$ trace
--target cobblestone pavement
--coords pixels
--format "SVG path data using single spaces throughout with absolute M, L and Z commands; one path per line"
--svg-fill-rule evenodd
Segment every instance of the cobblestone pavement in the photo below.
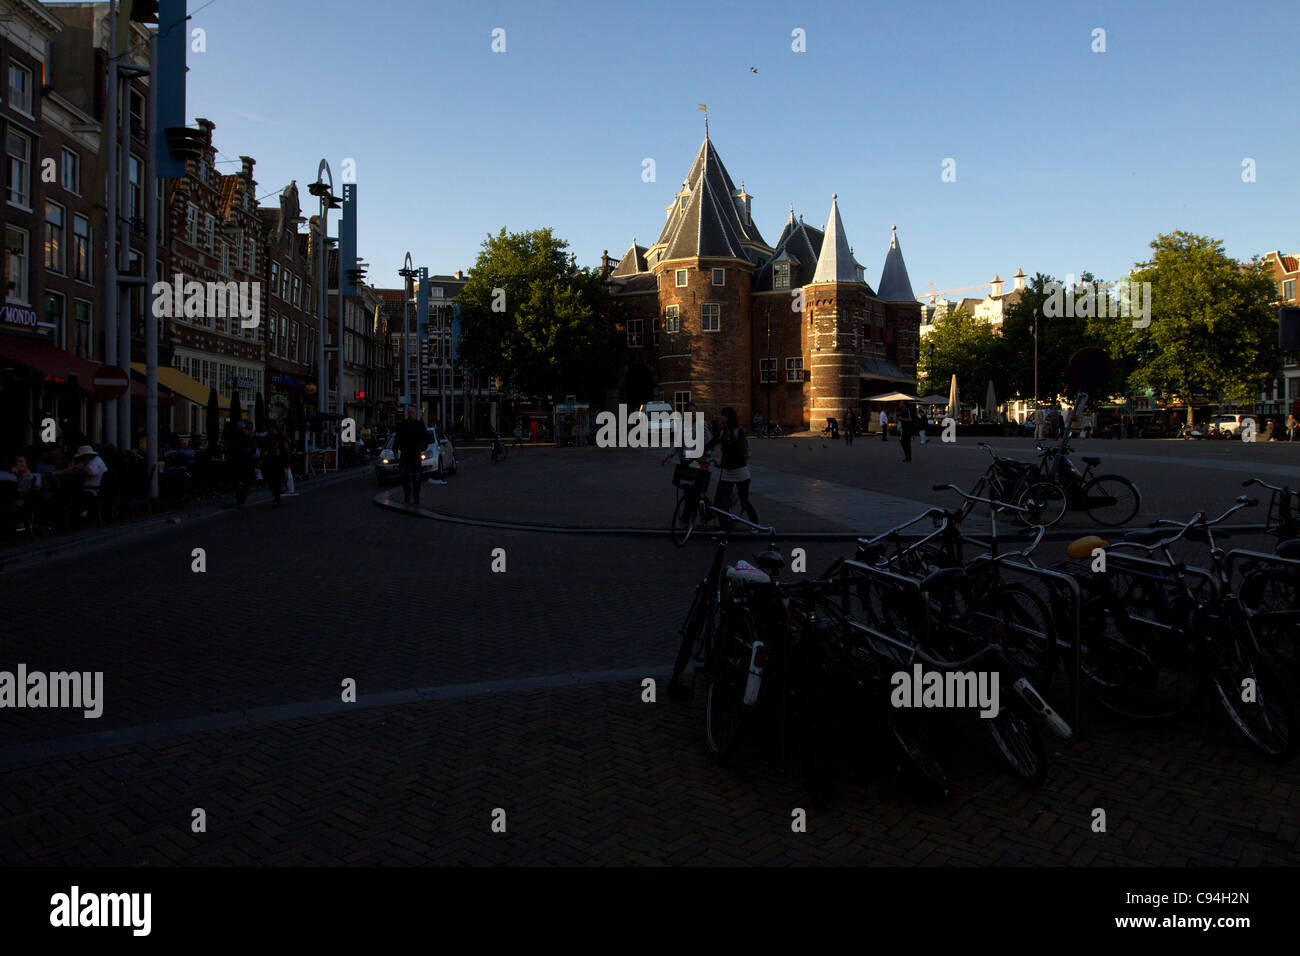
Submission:
M 825 811 L 809 811 L 808 833 L 791 832 L 791 811 L 808 805 L 798 765 L 752 747 L 722 767 L 703 753 L 700 701 L 642 703 L 640 677 L 666 673 L 692 584 L 710 560 L 706 542 L 676 550 L 665 539 L 545 534 L 448 524 L 375 508 L 369 476 L 340 482 L 273 510 L 262 504 L 133 540 L 120 551 L 89 554 L 4 576 L 0 669 L 104 671 L 104 716 L 94 721 L 66 711 L 0 709 L 0 861 L 5 864 L 474 863 L 1282 864 L 1300 862 L 1300 774 L 1256 757 L 1210 708 L 1176 722 L 1136 726 L 1093 714 L 1085 738 L 1055 746 L 1053 773 L 1036 792 L 1018 786 L 972 748 L 956 744 L 948 754 L 957 790 L 943 805 L 920 802 L 877 767 L 847 780 Z M 425 486 L 423 504 L 482 515 L 666 513 L 667 473 L 644 453 L 525 449 L 495 467 L 471 450 L 447 485 Z M 859 485 L 901 497 L 928 497 L 891 472 L 868 441 L 844 450 L 892 477 Z M 763 519 L 807 530 L 837 530 L 842 525 L 756 498 Z M 796 474 L 795 442 L 760 444 L 766 466 Z M 1237 474 L 1205 467 L 1206 495 L 1229 495 Z M 1167 479 L 1147 493 L 1156 504 L 1189 494 L 1189 483 Z M 843 545 L 809 543 L 809 569 L 829 563 Z M 833 467 L 830 448 L 811 476 L 853 485 Z M 643 496 L 623 479 L 641 470 L 654 477 Z M 1093 808 L 1107 810 L 1107 833 L 1090 831 Z M 341 702 L 341 683 L 356 680 L 359 703 Z M 207 812 L 207 833 L 189 830 L 195 807 Z M 507 551 L 506 573 L 490 569 L 494 548 Z M 192 572 L 194 548 L 204 548 L 207 572 Z M 496 808 L 506 812 L 507 833 L 491 832 Z M 745 557 L 757 542 L 742 540 L 731 553 Z

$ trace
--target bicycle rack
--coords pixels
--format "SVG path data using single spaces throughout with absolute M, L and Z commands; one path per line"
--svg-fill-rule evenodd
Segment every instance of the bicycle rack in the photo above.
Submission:
M 1300 573 L 1300 559 L 1291 559 L 1282 557 L 1274 553 L 1260 552 L 1243 549 L 1235 549 L 1226 553 L 1223 562 L 1225 578 L 1231 580 L 1233 563 L 1239 560 L 1253 560 L 1266 563 L 1275 567 L 1285 567 Z
M 999 560 L 1000 569 L 1009 570 L 1048 581 L 1054 581 L 1064 587 L 1071 606 L 1069 610 L 1069 627 L 1073 660 L 1070 666 L 1070 681 L 1072 685 L 1070 697 L 1070 725 L 1076 737 L 1082 736 L 1081 626 L 1082 590 L 1076 578 L 1066 573 L 1010 560 Z

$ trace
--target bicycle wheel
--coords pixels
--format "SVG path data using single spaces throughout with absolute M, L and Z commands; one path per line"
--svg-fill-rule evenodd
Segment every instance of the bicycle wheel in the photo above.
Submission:
M 1047 756 L 1041 733 L 1034 719 L 1016 704 L 1002 704 L 997 715 L 991 718 L 979 718 L 1004 763 L 1013 775 L 1027 784 L 1034 786 L 1042 784 L 1047 772 Z
M 1252 745 L 1265 754 L 1283 761 L 1290 759 L 1297 750 L 1298 738 L 1296 716 L 1275 669 L 1265 661 L 1264 654 L 1257 649 L 1243 608 L 1233 609 L 1229 604 L 1226 614 L 1215 618 L 1218 623 L 1206 642 L 1211 678 L 1218 698 L 1233 723 Z
M 753 634 L 752 626 L 746 616 L 734 616 L 723 621 L 709 674 L 709 684 L 705 713 L 705 735 L 707 748 L 717 758 L 724 759 L 733 752 L 740 738 L 742 728 L 744 705 L 743 699 L 745 682 L 748 675 L 749 655 Z
M 986 639 L 1001 646 L 1012 661 L 1034 685 L 1047 690 L 1056 668 L 1056 630 L 1051 613 L 1046 603 L 1028 587 L 1017 583 L 1003 583 L 984 593 L 968 616 L 967 626 L 984 634 Z
M 1079 492 L 1085 510 L 1094 521 L 1106 527 L 1117 527 L 1128 524 L 1137 514 L 1141 505 L 1141 495 L 1136 485 L 1125 477 L 1114 475 L 1099 475 L 1090 480 Z
M 691 536 L 696 526 L 699 516 L 699 510 L 691 495 L 681 494 L 675 505 L 671 521 L 671 535 L 673 543 L 679 548 L 685 545 Z
M 1039 478 L 1029 482 L 1015 503 L 1024 508 L 1030 500 L 1035 506 L 1027 513 L 1016 513 L 1016 519 L 1024 525 L 1040 524 L 1047 527 L 1055 525 L 1062 519 L 1068 508 L 1068 496 L 1064 489 L 1055 480 Z
M 1252 569 L 1243 579 L 1240 589 L 1240 600 L 1252 613 L 1252 627 L 1262 646 L 1279 654 L 1285 649 L 1293 652 L 1300 649 L 1294 642 L 1300 637 L 1300 579 L 1295 572 L 1274 567 Z
M 894 709 L 888 719 L 887 736 L 899 761 L 897 769 L 907 783 L 927 797 L 946 798 L 950 792 L 950 780 L 944 767 L 932 754 L 924 732 L 914 715 L 906 715 Z

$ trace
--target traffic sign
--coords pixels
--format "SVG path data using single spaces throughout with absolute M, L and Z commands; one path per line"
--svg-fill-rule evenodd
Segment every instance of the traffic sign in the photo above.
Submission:
M 116 399 L 127 393 L 130 386 L 130 379 L 127 373 L 118 367 L 106 365 L 101 365 L 95 370 L 93 378 L 93 386 L 95 394 L 99 397 L 105 399 Z

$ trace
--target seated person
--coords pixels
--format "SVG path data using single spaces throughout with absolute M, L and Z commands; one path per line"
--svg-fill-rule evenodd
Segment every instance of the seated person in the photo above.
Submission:
M 108 472 L 108 467 L 98 453 L 89 445 L 82 445 L 75 452 L 73 465 L 55 474 L 69 477 L 78 476 L 82 478 L 80 490 L 83 499 L 97 499 L 101 488 L 103 476 Z M 83 500 L 83 506 L 79 517 L 87 517 L 90 500 Z

